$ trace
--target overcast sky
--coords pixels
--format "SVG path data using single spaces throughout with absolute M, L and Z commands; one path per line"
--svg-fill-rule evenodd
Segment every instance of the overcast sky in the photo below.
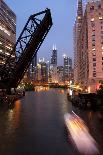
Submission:
M 4 0 L 15 13 L 17 17 L 17 37 L 18 37 L 22 30 L 29 16 L 32 14 L 45 10 L 47 7 L 51 9 L 51 12 L 53 21 L 53 25 L 51 29 L 41 47 L 38 53 L 38 57 L 42 58 L 43 56 L 46 60 L 50 60 L 52 49 L 53 44 L 56 44 L 58 51 L 58 62 L 59 66 L 61 64 L 62 66 L 62 56 L 64 53 L 69 56 L 72 57 L 73 57 L 73 27 L 75 19 L 77 6 L 77 0 Z

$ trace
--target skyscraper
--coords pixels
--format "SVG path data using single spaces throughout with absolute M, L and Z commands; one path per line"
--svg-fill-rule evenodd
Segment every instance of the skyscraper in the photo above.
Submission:
M 80 85 L 83 89 L 88 89 L 90 93 L 91 92 L 95 92 L 98 88 L 100 83 L 103 82 L 103 0 L 99 0 L 101 1 L 88 1 L 86 6 L 85 11 L 83 15 L 81 29 L 80 28 L 79 38 L 77 34 L 78 27 L 76 25 L 76 42 L 77 42 L 75 50 L 76 56 L 77 56 L 75 60 L 78 60 L 76 61 L 78 73 L 77 77 L 79 78 L 77 80 Z M 77 15 L 78 17 L 78 14 Z M 77 17 L 76 18 L 77 20 Z M 77 25 L 77 22 L 76 23 Z
M 67 81 L 69 81 L 69 56 L 68 58 L 65 54 L 64 56 L 64 75 L 63 75 L 65 83 Z
M 59 66 L 57 67 L 58 79 L 58 83 L 61 84 L 63 83 L 63 73 L 64 67 L 63 66 Z
M 28 69 L 27 74 L 27 75 L 30 80 L 35 81 L 36 79 L 35 80 L 36 76 L 36 72 L 37 62 L 37 54 L 36 54 L 31 63 Z
M 51 59 L 51 64 L 55 66 L 57 66 L 57 50 L 56 46 L 53 45 L 53 47 Z
M 52 56 L 51 57 L 50 70 L 50 78 L 52 83 L 57 83 L 58 82 L 57 71 L 57 49 L 55 45 L 53 45 Z
M 37 82 L 42 83 L 44 84 L 48 82 L 48 72 L 47 63 L 44 61 L 44 57 L 43 59 L 39 59 L 39 63 L 37 65 L 36 80 Z
M 16 41 L 16 16 L 15 14 L 3 0 L 0 0 L 0 65 L 5 64 L 6 59 L 9 57 L 10 53 L 12 50 Z M 15 58 L 15 52 L 14 55 L 11 56 L 14 58 Z

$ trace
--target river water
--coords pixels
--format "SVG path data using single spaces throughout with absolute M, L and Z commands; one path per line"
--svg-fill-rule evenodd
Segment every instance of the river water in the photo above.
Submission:
M 78 155 L 78 153 L 74 148 L 68 141 L 68 140 L 64 125 L 64 117 L 63 117 L 66 112 L 71 112 L 72 109 L 70 104 L 67 99 L 67 92 L 61 89 L 52 89 L 48 90 L 48 89 L 43 90 L 37 89 L 36 91 L 32 92 L 26 92 L 26 93 L 25 97 L 20 100 L 16 101 L 13 108 L 9 109 L 5 108 L 1 108 L 0 111 L 0 155 Z

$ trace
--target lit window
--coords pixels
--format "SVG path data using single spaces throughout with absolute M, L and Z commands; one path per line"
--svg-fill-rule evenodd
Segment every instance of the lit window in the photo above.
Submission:
M 96 56 L 96 53 L 92 53 L 93 56 Z
M 103 50 L 103 45 L 102 48 Z
M 10 36 L 10 32 L 4 27 L 0 25 L 0 30 L 1 30 L 6 33 L 6 34 Z
M 94 51 L 95 51 L 95 48 L 91 49 Z
M 101 19 L 102 21 L 103 17 L 99 17 L 100 21 Z
M 93 23 L 94 19 L 94 18 L 92 18 L 91 20 Z
M 78 19 L 81 19 L 80 15 L 79 17 L 78 15 Z
M 0 45 L 2 45 L 2 42 L 0 42 Z

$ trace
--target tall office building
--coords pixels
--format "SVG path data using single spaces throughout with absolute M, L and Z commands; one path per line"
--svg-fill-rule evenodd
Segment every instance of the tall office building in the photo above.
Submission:
M 69 58 L 69 64 L 68 62 L 69 66 L 69 81 L 72 80 L 73 80 L 73 69 L 72 64 L 72 60 L 69 56 L 68 60 Z
M 63 66 L 59 66 L 57 67 L 58 79 L 58 83 L 61 84 L 64 82 L 63 79 L 63 73 L 64 67 Z
M 27 73 L 27 78 L 30 80 L 35 82 L 36 78 L 36 74 L 37 60 L 37 54 L 36 54 L 31 63 L 28 69 L 26 75 Z
M 69 81 L 69 56 L 68 58 L 65 54 L 64 57 L 64 73 L 63 77 L 65 82 L 68 81 Z
M 57 50 L 56 46 L 53 45 L 53 47 L 51 59 L 51 64 L 57 66 Z
M 43 59 L 39 59 L 39 61 L 37 65 L 36 76 L 36 82 L 43 83 L 44 83 L 44 84 L 48 82 L 48 71 L 47 64 L 44 60 L 44 57 Z
M 51 83 L 58 83 L 57 70 L 57 49 L 55 45 L 53 45 L 52 56 L 51 57 L 50 70 L 50 77 Z
M 95 92 L 98 88 L 100 83 L 103 82 L 103 0 L 98 0 L 100 1 L 88 1 L 86 6 L 82 21 L 81 30 L 80 28 L 79 38 L 77 35 L 77 28 L 79 27 L 76 27 L 76 41 L 77 43 L 76 48 L 77 60 L 78 78 L 78 82 L 83 89 L 88 89 L 89 92 Z M 78 14 L 77 15 L 78 17 Z
M 6 59 L 9 57 L 10 53 L 12 50 L 16 41 L 16 16 L 15 14 L 3 0 L 0 0 L 0 65 L 5 64 Z M 14 55 L 11 56 L 14 58 L 15 58 L 15 52 Z

